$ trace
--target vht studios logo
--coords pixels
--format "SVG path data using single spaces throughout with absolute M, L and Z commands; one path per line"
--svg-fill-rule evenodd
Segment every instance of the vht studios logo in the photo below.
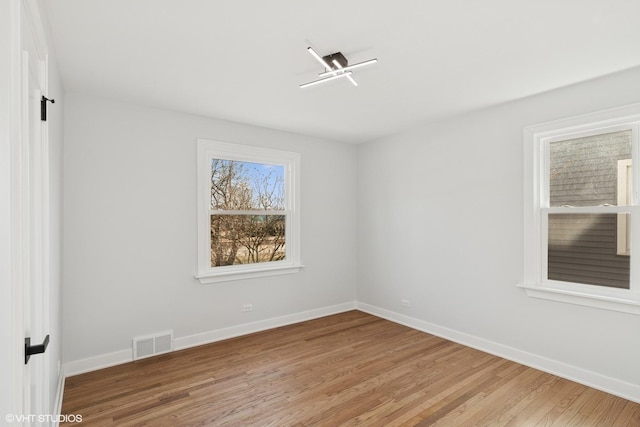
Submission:
M 61 423 L 82 423 L 82 415 L 71 414 L 67 415 L 39 414 L 7 414 L 5 417 L 5 421 L 8 423 L 14 423 L 12 422 L 22 423 L 27 422 L 50 423 L 54 422 Z

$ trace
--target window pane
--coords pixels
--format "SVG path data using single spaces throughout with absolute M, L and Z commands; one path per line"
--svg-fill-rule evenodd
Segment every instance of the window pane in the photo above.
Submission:
M 284 165 L 274 165 L 219 159 L 211 159 L 211 209 L 218 210 L 285 210 L 284 184 L 285 170 Z
M 629 289 L 630 285 L 630 264 L 628 255 L 618 255 L 618 214 L 550 214 L 548 224 L 548 279 L 555 280 Z M 627 233 L 630 227 L 627 215 L 623 214 L 626 218 L 624 232 Z
M 285 259 L 285 215 L 211 215 L 211 267 L 219 266 L 279 261 Z
M 585 206 L 618 205 L 618 160 L 631 159 L 631 130 L 621 131 L 549 143 L 550 165 L 549 187 L 550 206 Z

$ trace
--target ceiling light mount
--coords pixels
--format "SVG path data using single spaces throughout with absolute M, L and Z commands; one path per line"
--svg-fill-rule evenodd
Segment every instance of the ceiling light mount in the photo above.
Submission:
M 327 55 L 322 58 L 327 64 L 332 65 L 333 65 L 333 68 L 326 71 L 330 71 L 338 67 L 334 61 L 336 61 L 338 65 L 339 63 L 339 68 L 343 68 L 348 66 L 348 61 L 341 52 L 337 52 L 329 55 Z
M 312 48 L 308 47 L 309 53 L 321 64 L 322 64 L 325 70 L 319 74 L 320 79 L 300 85 L 301 89 L 307 87 L 344 77 L 348 79 L 354 86 L 358 86 L 358 83 L 353 79 L 351 70 L 365 65 L 369 65 L 377 62 L 377 59 L 373 59 L 351 65 L 349 65 L 346 57 L 340 52 L 333 53 L 322 57 Z

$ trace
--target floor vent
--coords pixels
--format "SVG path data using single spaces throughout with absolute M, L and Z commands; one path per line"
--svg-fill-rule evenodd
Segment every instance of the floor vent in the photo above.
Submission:
M 173 347 L 173 331 L 167 331 L 156 334 L 141 336 L 133 338 L 133 360 L 144 358 L 172 351 Z

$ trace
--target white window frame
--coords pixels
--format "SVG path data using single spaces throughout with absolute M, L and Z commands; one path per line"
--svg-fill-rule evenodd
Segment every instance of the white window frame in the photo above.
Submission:
M 633 179 L 632 159 L 624 159 L 617 162 L 617 205 L 633 205 L 632 185 Z M 617 255 L 626 256 L 630 256 L 630 219 L 628 214 L 617 214 Z
M 632 158 L 639 161 L 640 103 L 626 106 L 531 126 L 524 129 L 524 275 L 523 282 L 518 285 L 531 297 L 629 313 L 640 314 L 640 210 L 638 192 L 639 172 L 640 168 L 632 168 L 632 199 L 629 206 L 565 207 L 549 207 L 548 192 L 548 142 L 564 140 L 631 129 L 632 133 Z M 605 213 L 630 214 L 631 221 L 630 246 L 635 249 L 630 256 L 630 289 L 620 289 L 601 286 L 551 280 L 547 279 L 548 224 L 547 219 L 549 213 L 566 213 L 569 209 L 573 213 Z
M 198 240 L 198 270 L 196 277 L 203 284 L 295 273 L 302 267 L 300 252 L 300 153 L 202 139 L 197 139 L 197 172 Z M 211 162 L 213 158 L 263 164 L 283 165 L 285 172 L 285 226 L 286 256 L 284 260 L 249 264 L 211 267 L 210 218 L 211 212 Z

